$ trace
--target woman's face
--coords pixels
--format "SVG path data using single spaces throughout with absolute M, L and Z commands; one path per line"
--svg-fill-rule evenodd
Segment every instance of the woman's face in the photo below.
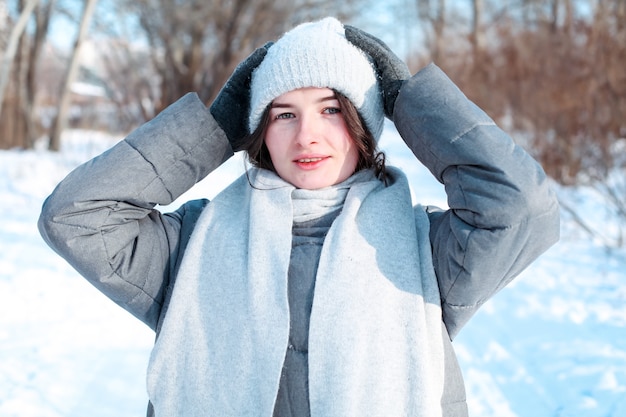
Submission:
M 358 150 L 349 134 L 339 103 L 333 91 L 327 88 L 302 88 L 284 94 L 276 98 L 270 106 L 269 121 L 265 136 L 265 143 L 276 171 L 279 176 L 298 188 L 317 189 L 333 185 L 344 181 L 354 173 L 359 157 Z

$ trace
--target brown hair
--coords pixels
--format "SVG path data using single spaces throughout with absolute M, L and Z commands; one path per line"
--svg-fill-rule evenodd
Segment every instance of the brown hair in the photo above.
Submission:
M 385 154 L 377 149 L 376 142 L 373 136 L 366 127 L 364 121 L 351 101 L 342 94 L 333 90 L 340 105 L 342 115 L 346 123 L 347 129 L 358 150 L 359 156 L 355 172 L 365 169 L 374 168 L 376 176 L 381 180 L 386 181 L 385 159 Z M 237 148 L 239 150 L 244 150 L 247 152 L 249 161 L 255 166 L 276 172 L 264 140 L 266 131 L 269 124 L 269 116 L 270 106 L 268 106 L 263 113 L 261 120 L 255 131 L 243 139 Z

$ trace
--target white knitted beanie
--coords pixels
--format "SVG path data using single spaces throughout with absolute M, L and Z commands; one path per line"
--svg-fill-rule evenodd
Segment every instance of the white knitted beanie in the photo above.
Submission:
M 343 25 L 334 18 L 329 17 L 319 21 L 301 24 L 283 35 L 278 41 L 270 47 L 264 59 L 252 75 L 250 113 L 248 129 L 252 132 L 256 129 L 267 106 L 277 97 L 292 90 L 308 87 L 331 88 L 345 95 L 355 106 L 375 140 L 378 140 L 382 131 L 384 119 L 383 105 L 375 71 L 366 54 L 346 39 Z

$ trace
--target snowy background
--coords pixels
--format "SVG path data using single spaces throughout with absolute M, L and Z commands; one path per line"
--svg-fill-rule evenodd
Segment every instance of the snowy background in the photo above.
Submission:
M 72 168 L 107 149 L 120 139 L 96 132 L 69 131 L 64 135 L 62 152 L 54 154 L 43 151 L 0 151 L 0 357 L 0 417 L 125 417 L 146 415 L 145 371 L 154 336 L 148 328 L 101 295 L 46 246 L 38 234 L 36 223 L 43 200 Z M 465 376 L 470 412 L 472 417 L 626 416 L 626 248 L 609 250 L 578 230 L 570 218 L 563 214 L 562 240 L 485 306 L 462 331 L 454 344 Z M 418 163 L 389 125 L 380 143 L 391 164 L 402 167 L 410 178 L 416 202 L 446 206 L 443 187 Z M 558 190 L 561 197 L 577 207 L 600 230 L 610 231 L 617 225 L 593 190 Z M 177 201 L 200 197 L 211 197 L 243 171 L 243 161 L 239 154 Z

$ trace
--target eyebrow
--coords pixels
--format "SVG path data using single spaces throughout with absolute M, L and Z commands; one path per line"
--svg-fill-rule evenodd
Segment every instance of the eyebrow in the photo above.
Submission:
M 287 108 L 292 107 L 292 105 L 288 103 L 280 103 L 272 102 L 270 106 L 272 108 Z M 321 103 L 325 101 L 328 101 L 337 100 L 337 96 L 333 94 L 332 96 L 324 97 L 321 98 L 315 101 L 318 103 Z

